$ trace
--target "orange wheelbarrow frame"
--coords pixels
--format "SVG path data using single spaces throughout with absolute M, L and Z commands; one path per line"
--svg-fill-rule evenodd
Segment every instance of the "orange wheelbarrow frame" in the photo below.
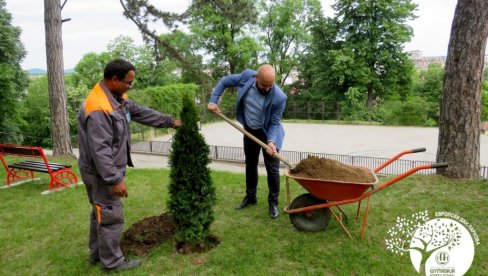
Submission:
M 353 166 L 362 169 L 373 176 L 375 181 L 371 183 L 346 182 L 305 178 L 293 176 L 288 169 L 285 173 L 286 179 L 287 200 L 287 205 L 284 209 L 284 212 L 291 215 L 301 213 L 310 214 L 314 210 L 327 208 L 335 219 L 350 238 L 353 239 L 343 222 L 342 215 L 347 216 L 340 207 L 342 205 L 358 202 L 358 208 L 356 218 L 358 220 L 362 201 L 367 198 L 367 202 L 361 232 L 361 239 L 363 239 L 367 220 L 369 212 L 370 200 L 371 195 L 384 189 L 420 170 L 428 169 L 443 168 L 449 165 L 446 163 L 426 164 L 415 167 L 404 173 L 396 176 L 383 184 L 377 185 L 379 181 L 376 174 L 383 169 L 402 156 L 408 154 L 425 151 L 425 148 L 406 150 L 399 153 L 382 164 L 373 171 L 365 167 Z M 290 199 L 289 178 L 293 179 L 306 189 L 315 198 L 326 201 L 325 203 L 298 208 L 290 209 L 291 204 Z M 334 212 L 331 207 L 336 207 L 339 211 L 339 216 Z

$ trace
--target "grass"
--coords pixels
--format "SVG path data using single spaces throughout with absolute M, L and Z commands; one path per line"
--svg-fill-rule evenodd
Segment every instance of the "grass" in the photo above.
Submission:
M 325 232 L 307 233 L 296 231 L 283 211 L 275 221 L 268 218 L 266 177 L 260 177 L 257 206 L 235 212 L 234 207 L 244 196 L 244 175 L 224 172 L 213 172 L 212 176 L 217 192 L 217 203 L 215 207 L 215 221 L 212 226 L 212 233 L 222 240 L 221 244 L 211 251 L 200 254 L 181 255 L 174 252 L 174 240 L 157 248 L 148 256 L 142 258 L 144 266 L 124 274 L 131 275 L 322 275 L 417 275 L 408 256 L 395 255 L 385 249 L 384 240 L 387 236 L 387 230 L 394 226 L 397 216 L 406 217 L 415 212 L 428 210 L 432 218 L 435 211 L 446 211 L 459 215 L 472 224 L 479 236 L 481 244 L 475 247 L 475 259 L 467 275 L 488 275 L 487 218 L 488 181 L 456 181 L 437 176 L 411 176 L 372 196 L 370 212 L 364 241 L 359 239 L 361 222 L 350 218 L 346 225 L 355 239 L 351 241 L 335 221 L 331 221 Z M 39 194 L 48 188 L 48 175 L 37 174 L 42 180 L 0 191 L 0 275 L 103 275 L 99 267 L 89 265 L 87 261 L 88 220 L 90 208 L 84 187 L 80 186 L 43 196 Z M 128 169 L 129 198 L 123 199 L 126 219 L 125 229 L 141 219 L 167 211 L 169 169 Z M 304 192 L 298 184 L 291 180 L 292 198 Z M 283 178 L 279 207 L 284 207 L 286 200 L 285 186 Z M 344 206 L 346 213 L 353 215 L 356 207 L 350 204 Z M 0 174 L 0 186 L 6 185 L 4 170 Z M 75 161 L 50 159 L 54 162 L 72 162 L 77 173 Z

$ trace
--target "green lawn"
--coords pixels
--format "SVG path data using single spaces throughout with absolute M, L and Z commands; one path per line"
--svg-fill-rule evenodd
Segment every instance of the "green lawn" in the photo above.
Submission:
M 221 244 L 211 251 L 200 254 L 181 255 L 174 252 L 174 241 L 164 244 L 142 259 L 142 267 L 126 273 L 132 275 L 348 275 L 417 275 L 407 255 L 395 255 L 386 249 L 387 230 L 394 226 L 397 216 L 406 217 L 420 211 L 428 210 L 432 218 L 435 211 L 446 211 L 459 215 L 472 224 L 482 243 L 475 247 L 475 258 L 468 275 L 488 275 L 488 222 L 487 217 L 488 181 L 455 181 L 436 176 L 411 176 L 372 196 L 372 200 L 365 239 L 358 239 L 362 223 L 351 218 L 346 224 L 355 239 L 351 241 L 335 221 L 331 221 L 326 231 L 318 233 L 306 233 L 297 231 L 289 221 L 288 215 L 281 213 L 278 219 L 272 220 L 268 217 L 266 177 L 260 178 L 257 206 L 235 212 L 234 207 L 244 196 L 244 175 L 221 172 L 214 172 L 212 176 L 217 190 L 217 202 L 212 233 L 222 240 Z M 48 178 L 42 174 L 42 180 L 7 189 L 0 189 L 0 275 L 94 275 L 103 274 L 99 267 L 89 265 L 87 261 L 88 220 L 90 208 L 83 185 L 42 196 L 41 192 L 48 188 Z M 129 198 L 124 199 L 126 220 L 125 229 L 140 219 L 166 212 L 167 187 L 170 171 L 161 169 L 128 169 Z M 291 181 L 293 198 L 304 192 L 296 182 Z M 283 208 L 286 201 L 284 178 L 279 206 Z M 356 205 L 344 205 L 345 211 L 353 217 Z M 2 168 L 0 175 L 0 186 L 6 185 L 5 174 Z M 69 162 L 52 158 L 54 162 Z

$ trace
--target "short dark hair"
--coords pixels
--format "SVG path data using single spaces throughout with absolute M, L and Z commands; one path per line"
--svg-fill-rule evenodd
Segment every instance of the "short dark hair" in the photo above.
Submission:
M 135 71 L 135 66 L 131 63 L 123 59 L 119 58 L 118 58 L 111 61 L 105 66 L 104 73 L 104 79 L 111 79 L 115 75 L 118 79 L 123 80 L 128 72 L 132 70 Z

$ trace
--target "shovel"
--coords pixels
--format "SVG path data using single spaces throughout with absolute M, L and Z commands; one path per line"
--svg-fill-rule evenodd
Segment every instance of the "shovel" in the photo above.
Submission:
M 268 151 L 269 151 L 269 146 L 260 140 L 244 129 L 238 124 L 231 120 L 223 114 L 220 112 L 214 112 L 218 115 L 223 119 L 245 135 L 257 143 L 263 148 Z M 289 167 L 292 172 L 295 168 L 296 167 L 289 162 L 277 152 L 273 152 L 273 156 L 281 161 Z

